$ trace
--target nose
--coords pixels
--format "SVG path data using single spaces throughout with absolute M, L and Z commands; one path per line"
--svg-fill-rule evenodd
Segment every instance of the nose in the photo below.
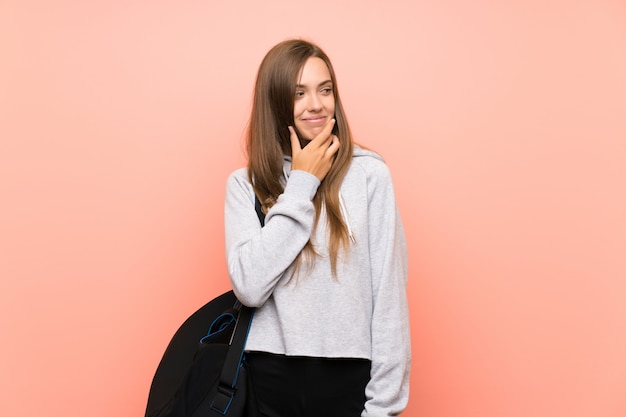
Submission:
M 321 110 L 322 106 L 321 101 L 317 94 L 310 94 L 309 97 L 307 104 L 307 110 L 312 112 L 316 112 L 320 110 Z

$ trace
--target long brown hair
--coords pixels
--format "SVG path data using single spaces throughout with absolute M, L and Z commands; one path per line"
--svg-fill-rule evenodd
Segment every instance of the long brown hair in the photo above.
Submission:
M 294 98 L 299 75 L 307 60 L 312 57 L 320 58 L 326 63 L 331 77 L 335 102 L 335 114 L 336 124 L 332 132 L 338 137 L 341 145 L 330 170 L 321 183 L 313 200 L 316 215 L 314 231 L 317 227 L 321 210 L 325 208 L 329 233 L 329 250 L 332 272 L 335 277 L 340 249 L 346 249 L 350 243 L 348 231 L 341 212 L 339 190 L 352 158 L 353 141 L 338 91 L 336 76 L 328 56 L 315 44 L 303 40 L 295 39 L 281 42 L 275 46 L 267 53 L 258 70 L 251 115 L 247 132 L 248 176 L 265 211 L 272 207 L 278 197 L 285 190 L 281 178 L 283 171 L 283 157 L 292 155 L 288 126 L 294 126 Z M 300 269 L 303 253 L 310 262 L 317 254 L 310 240 L 295 260 L 294 275 Z

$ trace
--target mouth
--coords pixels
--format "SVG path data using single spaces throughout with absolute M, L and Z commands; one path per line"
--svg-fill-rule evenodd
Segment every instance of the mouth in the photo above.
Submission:
M 322 124 L 326 121 L 327 117 L 325 116 L 316 116 L 314 117 L 302 118 L 301 120 L 306 123 L 315 125 Z

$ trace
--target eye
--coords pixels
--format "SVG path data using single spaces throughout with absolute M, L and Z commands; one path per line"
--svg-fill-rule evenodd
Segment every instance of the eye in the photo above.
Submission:
M 324 87 L 321 91 L 321 93 L 325 95 L 329 95 L 331 94 L 333 90 L 332 87 Z
M 295 95 L 296 100 L 298 98 L 299 98 L 303 97 L 305 93 L 303 92 L 305 91 L 300 90 L 296 90 Z

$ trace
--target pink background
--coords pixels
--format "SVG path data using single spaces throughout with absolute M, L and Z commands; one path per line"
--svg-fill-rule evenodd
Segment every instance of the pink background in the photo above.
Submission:
M 334 62 L 347 112 L 359 142 L 382 153 L 391 167 L 409 244 L 411 320 L 414 358 L 408 416 L 553 417 L 624 417 L 626 408 L 626 3 L 620 0 L 401 1 L 206 1 L 0 0 L 0 331 L 0 416 L 142 416 L 152 375 L 170 337 L 187 314 L 228 288 L 223 249 L 223 199 L 226 176 L 244 163 L 242 144 L 256 69 L 267 49 L 287 37 L 302 36 L 320 43 Z

